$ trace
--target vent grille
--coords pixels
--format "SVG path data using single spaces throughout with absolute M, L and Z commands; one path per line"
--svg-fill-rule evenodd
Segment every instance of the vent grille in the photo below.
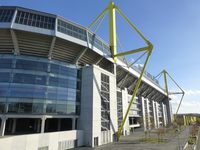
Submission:
M 13 53 L 14 49 L 13 43 L 12 41 L 11 34 L 9 30 L 0 30 L 0 54 L 2 53 L 7 54 L 9 54 Z

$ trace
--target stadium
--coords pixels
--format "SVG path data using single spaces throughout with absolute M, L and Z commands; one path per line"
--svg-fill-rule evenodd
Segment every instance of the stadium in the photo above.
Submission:
M 40 136 L 45 137 L 47 141 L 45 144 L 38 144 L 38 148 L 48 147 L 51 140 L 48 141 L 48 136 L 58 136 L 60 133 L 65 138 L 54 141 L 60 149 L 64 145 L 65 149 L 80 146 L 89 146 L 94 147 L 115 141 L 116 139 L 116 133 L 122 122 L 132 97 L 133 92 L 137 81 L 140 76 L 142 69 L 135 67 L 128 67 L 124 60 L 118 57 L 116 63 L 112 55 L 111 46 L 87 28 L 56 15 L 20 7 L 0 6 L 0 113 L 1 121 L 0 136 L 14 135 L 27 136 L 33 136 L 37 135 L 42 139 Z M 158 82 L 152 75 L 145 71 L 140 84 L 137 94 L 128 114 L 128 118 L 125 120 L 122 133 L 124 136 L 135 130 L 139 129 L 146 130 L 168 125 L 172 120 L 171 105 L 166 91 L 160 86 Z

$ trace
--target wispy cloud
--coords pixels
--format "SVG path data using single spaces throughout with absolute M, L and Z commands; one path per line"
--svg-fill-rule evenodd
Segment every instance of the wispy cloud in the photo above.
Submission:
M 200 90 L 185 90 L 185 94 L 188 95 L 200 95 Z
M 180 108 L 179 113 L 200 113 L 200 90 L 185 90 L 185 95 Z M 174 114 L 180 102 L 180 100 L 181 96 L 176 95 L 172 95 L 171 97 L 172 99 L 171 104 L 172 102 L 172 107 Z

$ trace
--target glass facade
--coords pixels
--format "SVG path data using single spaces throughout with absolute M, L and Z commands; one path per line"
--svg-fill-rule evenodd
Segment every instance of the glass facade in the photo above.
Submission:
M 15 21 L 15 23 L 31 26 L 47 29 L 54 30 L 55 28 L 55 18 L 51 17 L 49 17 L 37 14 L 32 13 L 19 10 L 18 9 L 17 15 Z
M 87 40 L 86 34 L 86 30 L 84 30 L 78 27 L 68 23 L 61 20 L 58 20 L 58 31 L 63 33 L 74 37 L 82 40 L 85 41 Z
M 0 113 L 22 113 L 45 114 L 65 114 L 72 115 L 79 114 L 80 104 L 81 73 L 80 69 L 74 66 L 59 62 L 55 61 L 50 61 L 46 59 L 37 58 L 33 57 L 14 56 L 6 55 L 0 55 Z
M 15 10 L 11 9 L 0 9 L 0 22 L 11 22 L 13 15 Z

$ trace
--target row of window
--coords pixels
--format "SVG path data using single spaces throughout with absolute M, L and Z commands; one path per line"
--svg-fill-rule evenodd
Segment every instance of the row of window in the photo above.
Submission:
M 0 85 L 0 97 L 20 98 L 39 99 L 56 100 L 73 101 L 80 101 L 80 92 L 75 89 L 66 88 L 44 87 L 34 86 L 16 85 L 13 84 L 9 85 Z
M 59 114 L 78 115 L 80 111 L 80 106 L 75 104 L 45 104 L 45 108 L 43 103 L 30 103 L 16 102 L 12 102 L 8 104 L 8 107 L 7 112 L 6 111 L 6 103 L 2 103 L 1 101 L 0 106 L 0 113 L 21 113 L 24 114 L 22 113 L 28 114 L 26 113 L 35 114 Z
M 78 27 L 68 23 L 61 20 L 58 20 L 58 25 L 57 30 L 62 33 L 69 35 L 82 40 L 85 41 L 87 41 L 86 30 L 82 29 Z M 108 46 L 98 38 L 94 35 L 96 34 L 89 33 L 88 36 L 89 34 L 89 42 L 97 48 L 105 52 L 109 52 L 110 54 L 110 47 Z
M 57 30 L 62 33 L 69 35 L 82 40 L 85 41 L 87 40 L 86 32 L 85 30 L 73 25 L 68 23 L 61 20 L 58 20 L 58 28 Z
M 0 9 L 0 22 L 11 22 L 12 18 L 14 14 L 14 10 L 10 9 Z
M 89 33 L 89 42 L 97 48 L 103 51 L 104 52 L 108 53 L 109 52 L 110 54 L 110 47 L 105 44 L 104 45 L 104 41 L 103 43 L 100 39 L 97 38 L 95 34 L 93 34 Z
M 50 76 L 47 81 L 47 76 L 41 75 L 28 74 L 20 73 L 15 73 L 11 75 L 13 75 L 13 79 L 12 80 L 10 76 L 11 74 L 7 72 L 0 72 L 0 83 L 19 83 L 28 84 L 41 85 L 45 85 L 57 87 L 69 88 L 76 89 L 80 90 L 81 86 L 81 83 L 75 79 L 60 78 L 56 77 L 52 77 Z
M 0 69 L 19 69 L 35 71 L 46 72 L 50 73 L 57 74 L 69 77 L 79 77 L 80 79 L 81 74 L 79 70 L 75 68 L 72 68 L 59 65 L 55 64 L 48 63 L 36 61 L 28 60 L 17 59 L 16 62 L 11 59 L 0 58 Z
M 26 25 L 42 28 L 47 29 L 54 30 L 55 28 L 55 18 L 45 16 L 41 15 L 28 12 L 20 11 L 18 11 L 17 14 L 15 21 L 15 23 Z

